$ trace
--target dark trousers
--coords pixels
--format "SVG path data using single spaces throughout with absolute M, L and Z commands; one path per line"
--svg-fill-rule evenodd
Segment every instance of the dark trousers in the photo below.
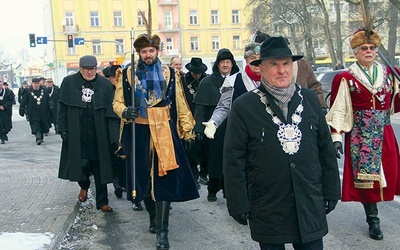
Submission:
M 294 249 L 297 250 L 322 250 L 323 248 L 323 242 L 322 238 L 308 243 L 294 243 L 292 244 Z M 260 241 L 260 249 L 263 250 L 283 250 L 285 249 L 285 245 L 283 244 L 275 244 L 261 243 Z
M 78 182 L 78 183 L 81 188 L 81 189 L 88 190 L 90 186 L 90 181 L 89 177 L 92 172 L 94 177 L 95 182 L 96 202 L 96 208 L 98 209 L 105 205 L 108 205 L 108 197 L 107 184 L 101 184 L 101 179 L 99 161 L 97 160 L 91 160 L 83 159 L 81 160 L 82 170 L 86 178 L 86 179 L 87 180 Z
M 219 178 L 209 178 L 208 187 L 207 187 L 209 195 L 210 194 L 215 194 L 222 190 L 224 191 L 224 188 L 223 177 Z

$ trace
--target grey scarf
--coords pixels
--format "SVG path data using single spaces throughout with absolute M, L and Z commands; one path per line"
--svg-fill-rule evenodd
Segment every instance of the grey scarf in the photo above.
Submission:
M 277 88 L 271 85 L 262 77 L 261 82 L 264 87 L 268 93 L 269 93 L 273 96 L 275 101 L 278 106 L 282 111 L 285 118 L 287 121 L 288 109 L 288 104 L 293 96 L 296 89 L 295 83 L 293 77 L 290 84 L 288 88 Z

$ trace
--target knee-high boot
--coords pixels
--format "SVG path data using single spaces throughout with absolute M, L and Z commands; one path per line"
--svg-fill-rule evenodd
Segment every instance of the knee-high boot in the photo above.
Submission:
M 144 203 L 147 211 L 149 214 L 150 221 L 149 230 L 151 234 L 156 234 L 156 210 L 155 203 L 152 199 L 150 195 L 146 195 L 144 199 Z
M 369 226 L 369 234 L 370 238 L 377 240 L 382 240 L 383 238 L 383 234 L 380 227 L 380 220 L 378 217 L 378 212 L 377 203 L 363 203 L 364 208 L 366 215 L 366 220 Z
M 170 206 L 170 202 L 166 201 L 161 201 L 163 202 L 156 202 L 156 206 L 157 228 L 157 250 L 168 250 L 170 245 L 169 244 L 168 236 L 169 214 Z

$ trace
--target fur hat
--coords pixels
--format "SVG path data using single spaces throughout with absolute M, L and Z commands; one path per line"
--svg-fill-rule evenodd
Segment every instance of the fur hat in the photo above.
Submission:
M 148 19 L 142 11 L 138 11 L 142 17 L 145 24 L 147 33 L 139 35 L 137 39 L 134 41 L 133 45 L 137 53 L 138 52 L 143 48 L 148 47 L 153 47 L 157 49 L 157 51 L 160 47 L 161 42 L 161 38 L 156 34 L 152 35 L 151 33 L 152 25 L 152 16 L 151 5 L 150 0 L 148 0 Z
M 376 30 L 373 30 L 369 31 L 369 37 L 368 35 L 368 31 L 367 31 L 363 29 L 359 29 L 361 30 L 357 30 L 350 39 L 350 45 L 352 49 L 354 49 L 363 44 L 373 44 L 377 46 L 379 48 L 381 45 L 381 38 L 379 34 Z

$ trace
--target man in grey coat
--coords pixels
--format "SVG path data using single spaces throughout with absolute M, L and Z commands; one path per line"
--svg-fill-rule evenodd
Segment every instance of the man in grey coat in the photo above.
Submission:
M 250 63 L 254 65 L 260 65 L 262 79 L 259 87 L 240 96 L 233 103 L 227 126 L 223 156 L 223 172 L 225 179 L 225 191 L 229 213 L 237 222 L 246 225 L 249 220 L 252 239 L 260 243 L 260 249 L 284 249 L 284 243 L 292 243 L 295 249 L 323 249 L 322 237 L 328 233 L 326 214 L 332 211 L 340 198 L 340 183 L 338 167 L 329 130 L 316 95 L 314 91 L 300 87 L 293 79 L 293 62 L 303 57 L 292 53 L 283 37 L 271 37 L 261 44 L 260 59 Z

